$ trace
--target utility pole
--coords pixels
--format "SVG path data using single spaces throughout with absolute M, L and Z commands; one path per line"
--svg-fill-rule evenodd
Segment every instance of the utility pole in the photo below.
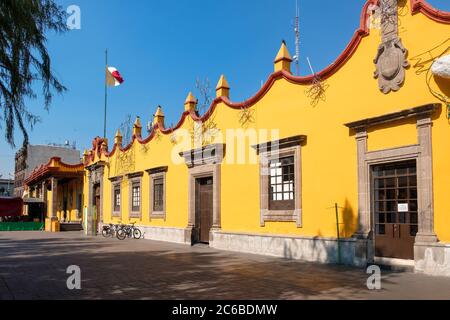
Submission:
M 335 203 L 336 222 L 337 234 L 337 256 L 338 264 L 341 264 L 341 253 L 340 238 L 339 221 L 339 216 L 338 205 L 339 204 Z
M 335 203 L 333 207 L 327 208 L 328 209 L 334 209 L 335 211 L 336 226 L 337 242 L 337 263 L 340 264 L 342 263 L 341 249 L 340 236 L 340 232 L 339 228 L 340 224 L 339 217 L 339 208 L 344 209 L 343 207 L 339 207 L 338 204 L 339 203 Z

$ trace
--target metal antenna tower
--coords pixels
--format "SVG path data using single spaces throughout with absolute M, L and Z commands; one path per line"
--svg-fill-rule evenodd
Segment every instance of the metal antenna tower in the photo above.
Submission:
M 296 0 L 296 16 L 294 25 L 295 39 L 295 52 L 294 61 L 296 65 L 296 71 L 297 77 L 299 74 L 299 68 L 300 48 L 300 40 L 299 21 L 299 15 L 300 11 L 298 3 L 298 0 Z

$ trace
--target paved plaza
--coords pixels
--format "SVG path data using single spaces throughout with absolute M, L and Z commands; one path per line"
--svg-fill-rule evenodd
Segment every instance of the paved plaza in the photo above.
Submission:
M 277 258 L 221 251 L 204 246 L 189 246 L 145 240 L 129 240 L 105 239 L 101 237 L 86 237 L 79 232 L 56 233 L 32 232 L 0 232 L 0 299 L 450 299 L 450 278 L 442 278 L 404 272 L 382 271 L 382 289 L 374 291 L 367 290 L 366 281 L 368 276 L 363 269 L 301 262 Z M 66 271 L 71 264 L 81 267 L 81 290 L 69 290 L 65 282 L 69 276 Z

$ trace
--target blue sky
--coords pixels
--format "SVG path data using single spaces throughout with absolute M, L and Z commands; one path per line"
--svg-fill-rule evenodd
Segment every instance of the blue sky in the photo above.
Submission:
M 208 77 L 214 87 L 221 73 L 225 74 L 231 86 L 231 100 L 240 101 L 253 95 L 273 70 L 273 60 L 283 38 L 294 53 L 293 19 L 295 14 L 295 0 L 230 0 L 226 1 L 210 0 L 132 0 L 59 0 L 64 9 L 75 3 L 81 10 L 81 30 L 74 30 L 62 35 L 49 35 L 48 48 L 53 60 L 53 68 L 60 79 L 69 90 L 66 94 L 55 98 L 49 112 L 43 111 L 41 98 L 28 103 L 30 111 L 41 116 L 42 120 L 30 134 L 30 143 L 35 144 L 62 143 L 66 140 L 75 141 L 80 150 L 89 148 L 94 137 L 103 134 L 104 74 L 104 49 L 108 48 L 110 65 L 118 68 L 125 80 L 123 86 L 109 89 L 108 138 L 112 139 L 115 131 L 128 113 L 134 118 L 138 115 L 145 120 L 151 119 L 157 105 L 163 106 L 167 125 L 177 122 L 183 110 L 183 103 L 188 91 L 195 91 L 195 79 Z M 332 62 L 344 49 L 358 26 L 361 10 L 366 0 L 340 1 L 330 1 L 300 0 L 301 10 L 301 74 L 308 73 L 305 57 L 309 56 L 315 69 L 320 70 Z M 1 139 L 0 144 L 0 172 L 4 177 L 14 170 L 14 150 Z M 450 11 L 450 2 L 446 0 L 429 0 L 431 4 L 440 9 Z M 16 135 L 16 145 L 21 145 L 22 137 L 19 131 Z

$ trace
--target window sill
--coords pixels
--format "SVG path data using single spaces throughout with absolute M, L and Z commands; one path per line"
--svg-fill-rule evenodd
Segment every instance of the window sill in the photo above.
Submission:
M 301 228 L 302 227 L 302 223 L 301 210 L 297 209 L 298 210 L 269 210 L 263 209 L 265 210 L 261 210 L 261 226 L 263 227 L 265 226 L 265 222 L 296 222 L 297 226 L 297 228 Z
M 120 217 L 121 216 L 121 212 L 119 211 L 113 211 L 112 213 L 112 217 Z
M 141 212 L 131 212 L 129 216 L 131 218 L 141 218 Z
M 166 215 L 165 212 L 161 211 L 155 211 L 150 214 L 150 219 L 161 219 L 165 220 L 166 219 Z

